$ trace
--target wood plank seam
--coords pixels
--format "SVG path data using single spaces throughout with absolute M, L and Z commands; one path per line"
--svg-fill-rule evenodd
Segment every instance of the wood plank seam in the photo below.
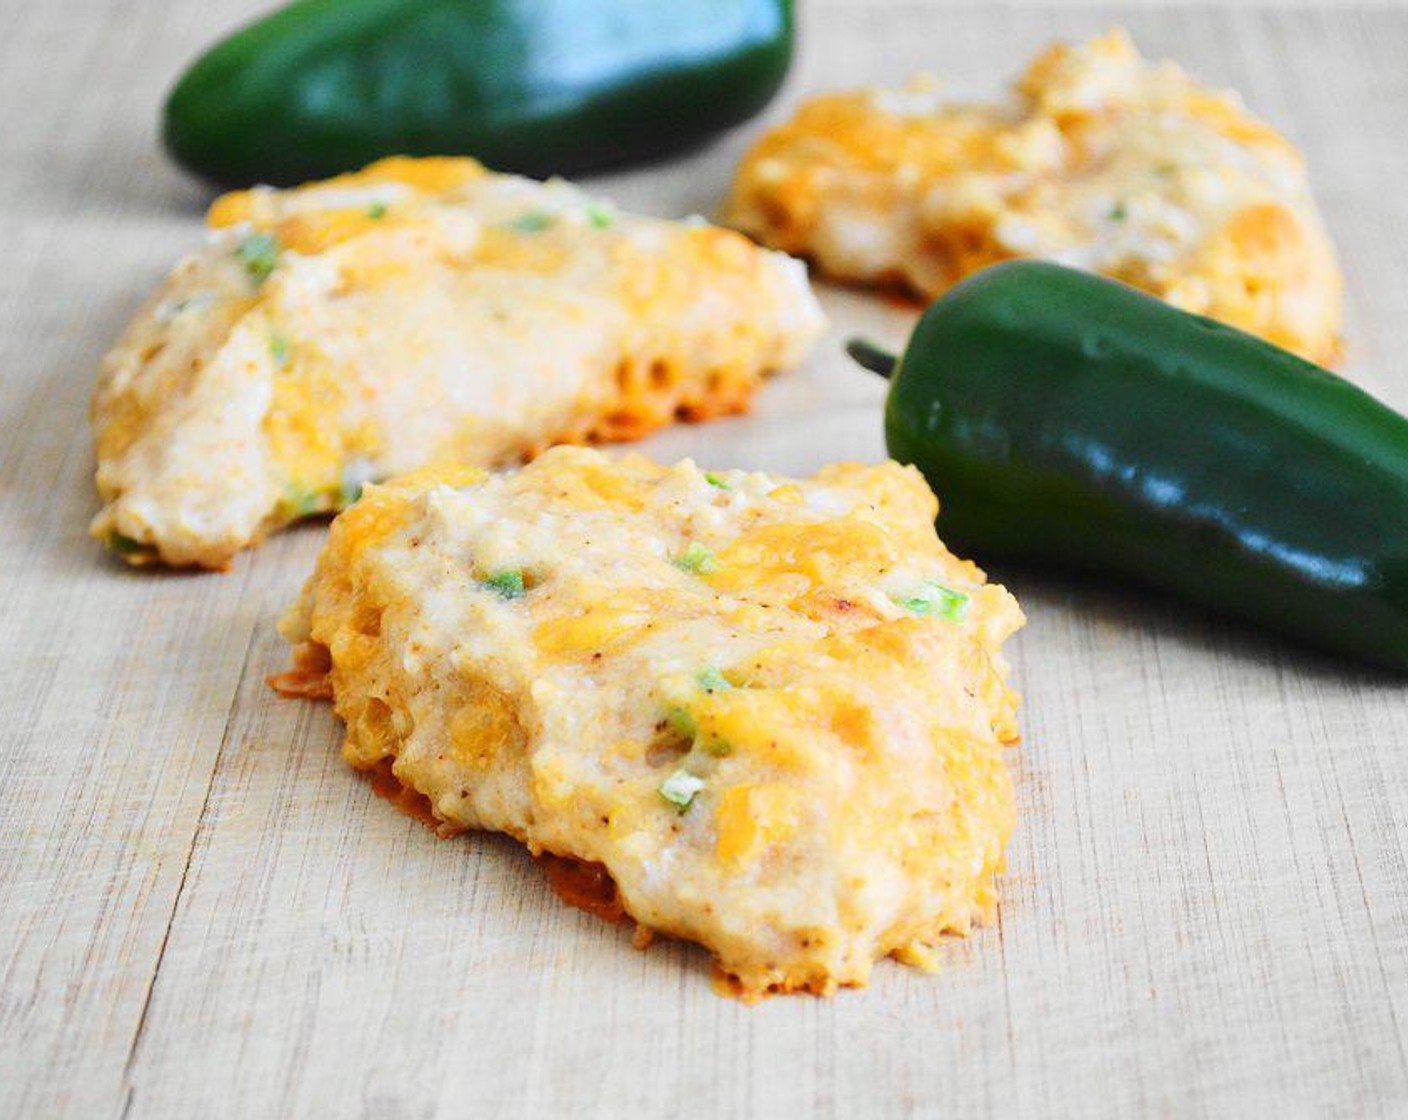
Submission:
M 160 944 L 147 985 L 123 1071 L 123 1105 L 120 1116 L 126 1120 L 135 1098 L 135 1088 L 131 1076 L 148 1020 L 148 1015 L 175 921 L 181 905 L 196 850 L 205 827 L 212 795 L 220 773 L 222 761 L 228 746 L 260 628 L 258 624 L 251 626 L 239 674 L 226 714 L 223 733 L 212 764 L 196 825 L 192 831 L 184 865 L 167 917 Z M 248 590 L 253 563 L 247 563 L 239 597 L 243 599 Z

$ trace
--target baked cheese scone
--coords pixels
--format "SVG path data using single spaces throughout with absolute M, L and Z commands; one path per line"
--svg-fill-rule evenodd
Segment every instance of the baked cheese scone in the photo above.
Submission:
M 1005 258 L 1041 257 L 1115 277 L 1189 310 L 1228 322 L 1321 363 L 1336 358 L 1342 319 L 1341 277 L 1297 151 L 1282 135 L 1250 114 L 1234 94 L 1211 91 L 1171 63 L 1146 62 L 1121 30 L 1076 46 L 1053 45 L 1031 64 L 1006 105 L 946 101 L 932 79 L 920 78 L 904 89 L 831 93 L 805 101 L 793 119 L 765 134 L 742 163 L 726 211 L 726 220 L 774 247 L 811 257 L 828 274 L 845 280 L 901 283 L 924 296 L 936 295 L 970 272 Z
M 800 264 L 714 226 L 630 217 L 560 181 L 545 183 L 491 173 L 467 159 L 390 159 L 359 172 L 287 191 L 260 188 L 223 196 L 210 208 L 208 243 L 176 266 L 106 358 L 93 406 L 102 508 L 92 530 L 131 561 L 218 567 L 270 531 L 300 517 L 342 507 L 364 482 L 444 460 L 487 466 L 515 461 L 554 442 L 635 437 L 676 417 L 695 419 L 743 409 L 765 373 L 798 362 L 820 331 L 822 318 Z
M 315 572 L 282 629 L 298 647 L 297 670 L 271 682 L 288 693 L 331 697 L 346 725 L 345 756 L 355 768 L 386 767 L 448 828 L 501 830 L 540 852 L 579 861 L 614 881 L 621 909 L 644 928 L 704 944 L 738 994 L 862 985 L 882 954 L 922 964 L 925 946 L 992 914 L 995 875 L 1014 823 L 1013 790 L 1002 752 L 1018 735 L 1001 643 L 1024 622 L 1014 597 L 945 549 L 932 529 L 938 503 L 913 467 L 834 465 L 808 480 L 609 458 L 591 449 L 558 447 L 512 474 L 436 469 L 373 487 L 335 521 Z

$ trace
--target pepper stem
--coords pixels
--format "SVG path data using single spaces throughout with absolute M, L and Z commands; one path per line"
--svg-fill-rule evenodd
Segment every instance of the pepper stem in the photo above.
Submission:
M 854 338 L 847 342 L 845 349 L 851 358 L 864 368 L 887 379 L 892 376 L 899 364 L 899 358 L 866 339 Z

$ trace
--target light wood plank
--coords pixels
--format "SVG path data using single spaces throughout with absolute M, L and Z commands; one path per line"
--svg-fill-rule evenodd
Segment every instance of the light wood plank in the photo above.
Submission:
M 7 531 L 0 540 L 0 618 L 6 646 L 0 666 L 0 992 L 0 1116 L 114 1115 L 122 1103 L 122 1081 L 157 966 L 251 636 L 268 618 L 241 605 L 248 572 L 216 578 L 139 578 L 108 563 L 85 530 L 94 507 L 86 410 L 96 362 L 143 292 L 191 239 L 194 191 L 164 168 L 147 135 L 161 75 L 143 66 L 145 48 L 198 42 L 203 32 L 193 19 L 171 19 L 153 7 L 105 6 L 76 11 L 9 7 L 0 20 L 0 95 L 13 111 L 0 136 L 0 194 L 8 237 L 5 269 L 0 269 L 0 502 Z
M 321 531 L 289 533 L 224 576 L 141 578 L 106 564 L 83 536 L 93 503 L 84 412 L 94 363 L 145 289 L 195 235 L 202 193 L 165 165 L 151 141 L 162 86 L 203 41 L 260 5 L 243 1 L 204 8 L 89 0 L 62 8 L 0 8 L 0 99 L 28 108 L 0 133 L 0 199 L 14 229 L 0 288 L 0 541 L 0 686 L 0 1116 L 452 1116 L 464 1113 L 844 1117 L 938 1114 L 1393 1115 L 1408 1107 L 1408 868 L 1406 864 L 1408 697 L 1402 685 L 1297 653 L 1152 602 L 1027 571 L 1007 573 L 1033 620 L 1015 647 L 1028 743 L 1017 755 L 1022 812 L 1000 925 L 952 947 L 938 978 L 882 965 L 868 993 L 740 1006 L 711 993 L 703 953 L 677 944 L 634 953 L 623 934 L 556 904 L 527 857 L 495 837 L 440 842 L 375 798 L 336 758 L 337 724 L 324 708 L 275 700 L 261 682 L 285 657 L 271 624 L 311 564 Z M 1236 88 L 1303 145 L 1349 275 L 1351 372 L 1401 407 L 1408 407 L 1397 327 L 1408 298 L 1408 70 L 1408 9 L 1403 5 L 977 5 L 909 0 L 808 0 L 802 57 L 783 104 L 809 88 L 889 80 L 925 66 L 986 92 L 1050 36 L 1087 34 L 1124 19 L 1144 46 Z M 848 366 L 838 346 L 853 331 L 900 343 L 912 316 L 858 293 L 825 291 L 836 327 L 814 363 L 771 387 L 755 417 L 657 436 L 649 452 L 806 473 L 829 458 L 879 458 L 882 385 Z M 624 204 L 663 214 L 712 210 L 748 132 L 671 165 L 598 182 Z

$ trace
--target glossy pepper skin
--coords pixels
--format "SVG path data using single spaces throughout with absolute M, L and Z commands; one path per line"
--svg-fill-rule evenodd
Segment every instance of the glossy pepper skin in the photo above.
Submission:
M 348 171 L 386 155 L 466 154 L 498 170 L 537 176 L 569 175 L 646 161 L 692 145 L 760 111 L 780 86 L 793 56 L 792 0 L 298 0 L 219 42 L 192 65 L 169 95 L 164 111 L 164 143 L 186 168 L 221 186 L 285 185 Z
M 1336 376 L 1246 333 L 1184 312 L 1115 282 L 1042 262 L 999 264 L 954 287 L 925 312 L 895 373 L 885 415 L 890 454 L 921 469 L 941 498 L 940 534 L 959 550 L 1086 570 L 1161 589 L 1193 603 L 1332 652 L 1408 673 L 1408 419 Z

